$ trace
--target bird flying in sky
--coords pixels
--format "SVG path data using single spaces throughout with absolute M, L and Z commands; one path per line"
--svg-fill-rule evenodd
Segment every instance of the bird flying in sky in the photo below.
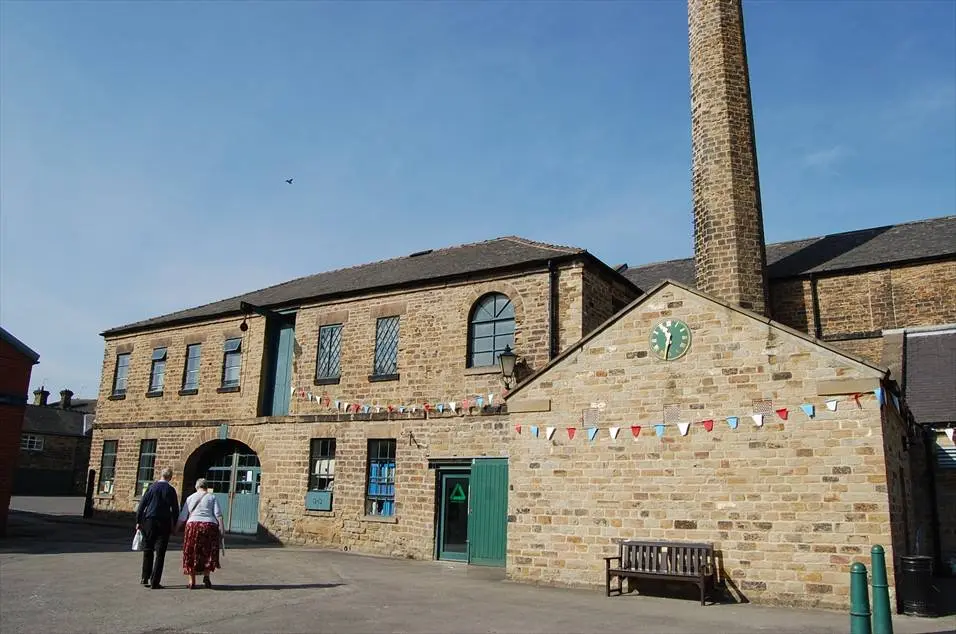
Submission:
M 294 179 L 292 178 L 290 178 L 285 180 L 286 183 L 291 185 L 292 184 Z

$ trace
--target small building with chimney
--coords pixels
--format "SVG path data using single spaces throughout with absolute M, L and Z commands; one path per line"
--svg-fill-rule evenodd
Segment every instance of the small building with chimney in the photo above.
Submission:
M 34 403 L 26 405 L 22 431 L 19 444 L 20 454 L 13 486 L 13 495 L 30 496 L 77 496 L 85 494 L 96 405 L 96 399 L 74 399 L 72 391 L 68 389 L 60 390 L 60 400 L 54 403 L 48 403 L 49 393 L 42 385 L 34 394 Z

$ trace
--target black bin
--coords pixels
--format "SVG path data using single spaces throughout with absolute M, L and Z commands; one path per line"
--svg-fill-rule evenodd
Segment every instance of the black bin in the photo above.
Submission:
M 911 616 L 934 618 L 938 616 L 938 608 L 936 600 L 936 593 L 933 581 L 933 558 L 929 556 L 901 556 L 900 589 L 902 608 L 904 614 Z

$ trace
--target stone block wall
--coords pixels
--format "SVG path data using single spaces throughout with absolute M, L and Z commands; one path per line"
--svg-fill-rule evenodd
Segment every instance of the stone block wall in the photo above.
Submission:
M 665 286 L 508 400 L 550 399 L 550 412 L 510 414 L 515 424 L 557 427 L 552 441 L 523 437 L 512 445 L 510 511 L 516 519 L 509 527 L 509 575 L 516 579 L 568 585 L 595 585 L 603 582 L 603 556 L 615 554 L 614 540 L 624 538 L 708 541 L 720 552 L 722 573 L 731 588 L 756 602 L 845 609 L 848 599 L 849 563 L 866 560 L 871 544 L 883 543 L 893 561 L 892 521 L 899 523 L 899 506 L 887 488 L 887 453 L 895 452 L 894 440 L 884 441 L 882 415 L 871 394 L 858 407 L 845 395 L 836 412 L 829 412 L 819 389 L 822 382 L 854 380 L 878 386 L 882 372 L 820 347 L 791 332 L 674 286 Z M 658 361 L 649 350 L 648 335 L 659 319 L 683 318 L 693 331 L 693 346 L 684 358 L 671 362 Z M 658 439 L 653 424 L 665 421 L 667 405 L 675 406 L 674 420 L 694 423 L 685 437 L 671 424 Z M 598 433 L 594 442 L 588 442 L 582 413 L 596 405 Z M 764 406 L 771 410 L 763 427 L 756 427 L 750 415 Z M 799 407 L 805 402 L 816 405 L 816 418 L 808 419 Z M 783 422 L 772 410 L 788 407 L 789 419 Z M 726 422 L 728 416 L 740 417 L 735 431 Z M 573 441 L 565 431 L 569 425 L 579 428 Z M 620 426 L 620 436 L 612 441 L 608 429 Z M 697 423 L 714 420 L 712 433 Z M 642 426 L 635 440 L 630 426 Z
M 623 308 L 640 294 L 631 286 L 623 284 L 620 280 L 612 278 L 595 267 L 589 267 L 584 269 L 583 278 L 583 326 L 582 335 L 586 335 Z

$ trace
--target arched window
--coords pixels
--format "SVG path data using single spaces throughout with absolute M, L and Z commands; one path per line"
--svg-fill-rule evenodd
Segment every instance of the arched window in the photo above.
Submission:
M 491 293 L 480 298 L 472 309 L 469 322 L 468 367 L 482 367 L 495 365 L 501 352 L 507 347 L 514 348 L 515 317 L 513 304 L 505 294 Z

